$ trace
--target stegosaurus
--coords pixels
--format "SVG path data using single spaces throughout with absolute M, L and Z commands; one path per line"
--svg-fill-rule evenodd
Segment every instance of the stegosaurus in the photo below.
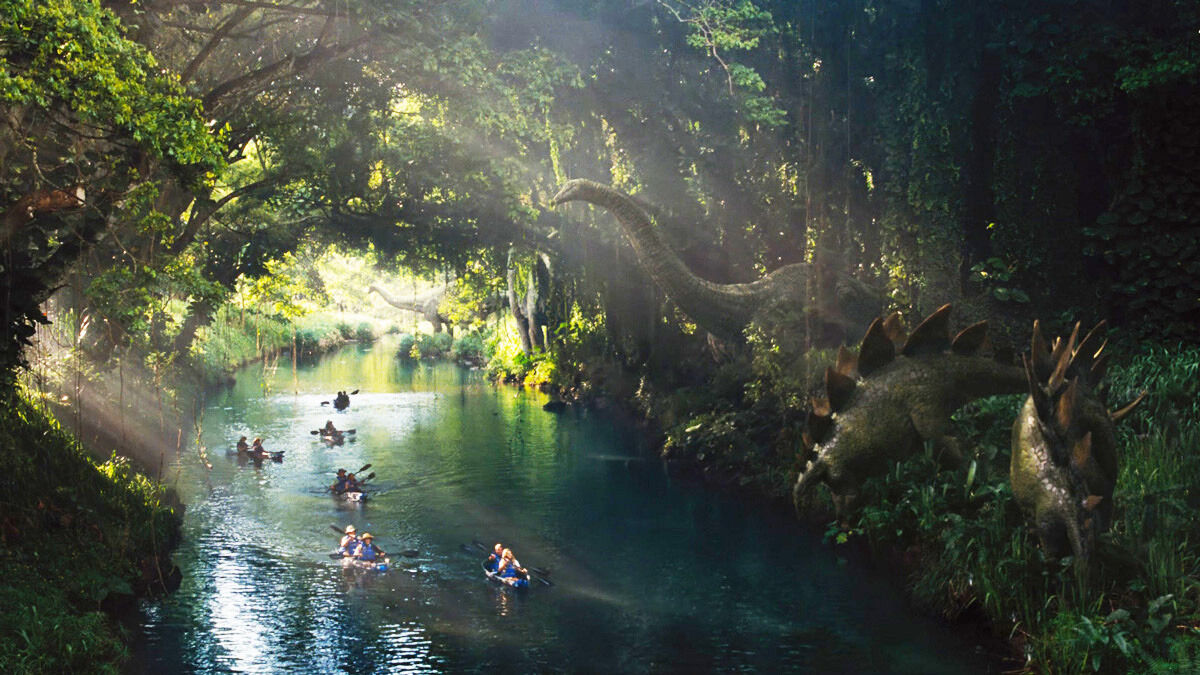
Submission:
M 921 450 L 925 442 L 932 442 L 946 461 L 960 462 L 959 441 L 951 435 L 951 414 L 970 401 L 993 395 L 1027 392 L 1026 372 L 1019 365 L 1002 363 L 991 356 L 986 322 L 975 323 L 950 339 L 949 318 L 951 306 L 947 304 L 930 315 L 906 338 L 898 313 L 871 323 L 857 356 L 842 347 L 835 366 L 825 370 L 826 398 L 813 398 L 803 439 L 802 463 L 806 464 L 794 487 L 793 498 L 798 511 L 803 509 L 810 492 L 820 481 L 828 485 L 840 516 L 852 507 L 860 484 L 866 477 L 887 471 L 891 466 Z
M 1025 361 L 1029 394 L 1013 426 L 1010 476 L 1014 499 L 1032 521 L 1045 553 L 1053 558 L 1073 554 L 1077 560 L 1088 560 L 1097 535 L 1110 528 L 1113 510 L 1112 498 L 1119 467 L 1116 442 L 1115 424 L 1131 413 L 1146 395 L 1146 391 L 1122 409 L 1108 413 L 1100 385 L 1108 362 L 1101 339 L 1104 323 L 1097 324 L 1077 346 L 1079 323 L 1067 340 L 1057 339 L 1051 349 L 1043 338 L 1039 324 L 1034 322 L 1031 354 Z

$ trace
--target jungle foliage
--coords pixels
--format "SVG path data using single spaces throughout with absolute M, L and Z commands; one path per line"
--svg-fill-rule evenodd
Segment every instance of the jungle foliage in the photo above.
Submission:
M 652 284 L 610 218 L 590 208 L 549 209 L 548 200 L 566 178 L 591 178 L 641 199 L 664 238 L 696 275 L 717 282 L 748 282 L 787 264 L 819 259 L 887 293 L 892 305 L 916 316 L 951 301 L 964 322 L 988 318 L 1000 345 L 1024 345 L 1033 317 L 1055 334 L 1072 322 L 1108 319 L 1121 336 L 1173 354 L 1200 341 L 1199 185 L 1200 5 L 1184 1 L 1055 0 L 976 3 L 859 0 L 447 1 L 137 2 L 0 0 L 0 194 L 4 313 L 0 359 L 11 374 L 43 315 L 71 326 L 71 348 L 92 358 L 89 375 L 135 360 L 155 383 L 184 364 L 216 372 L 262 352 L 264 334 L 279 345 L 300 341 L 299 317 L 340 303 L 314 281 L 315 260 L 332 245 L 371 257 L 363 266 L 458 282 L 446 311 L 464 324 L 503 304 L 514 324 L 461 336 L 458 344 L 414 335 L 406 353 L 491 353 L 496 376 L 550 383 L 568 397 L 628 401 L 663 429 L 671 457 L 701 461 L 713 473 L 772 493 L 791 479 L 805 400 L 825 359 L 809 337 L 751 325 L 742 344 L 717 344 Z M 1172 380 L 1139 429 L 1177 450 L 1195 393 Z M 1130 367 L 1135 379 L 1160 366 L 1149 360 Z M 1008 517 L 1001 489 L 995 518 Z

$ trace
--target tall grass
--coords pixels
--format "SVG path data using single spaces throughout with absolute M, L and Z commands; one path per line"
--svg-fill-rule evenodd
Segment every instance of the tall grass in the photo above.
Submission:
M 295 348 L 300 355 L 319 354 L 351 341 L 368 342 L 385 331 L 386 327 L 376 326 L 382 322 L 358 315 L 343 316 L 326 313 L 315 313 L 292 319 L 275 314 L 266 314 L 253 309 L 241 309 L 233 305 L 226 305 L 219 309 L 210 325 L 200 330 L 192 346 L 192 359 L 199 365 L 207 381 L 218 381 L 237 368 L 261 358 Z

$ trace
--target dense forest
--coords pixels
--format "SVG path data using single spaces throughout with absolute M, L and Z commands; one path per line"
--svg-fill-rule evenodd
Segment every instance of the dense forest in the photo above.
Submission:
M 876 468 L 845 507 L 846 489 L 820 493 L 801 515 L 829 525 L 831 546 L 865 545 L 881 557 L 907 561 L 913 599 L 933 612 L 985 620 L 1031 672 L 1188 672 L 1200 662 L 1197 527 L 1200 335 L 1200 94 L 1200 4 L 1177 0 L 960 3 L 928 0 L 618 0 L 170 1 L 0 0 L 0 198 L 4 312 L 0 333 L 9 425 L 33 424 L 29 399 L 44 400 L 67 429 L 145 415 L 177 445 L 188 433 L 180 382 L 220 383 L 232 368 L 271 349 L 319 348 L 323 336 L 300 328 L 313 307 L 360 302 L 377 282 L 373 312 L 386 317 L 387 285 L 433 301 L 430 326 L 446 338 L 414 335 L 404 353 L 440 342 L 506 380 L 541 385 L 568 404 L 623 407 L 639 416 L 671 465 L 723 487 L 790 503 L 797 478 L 812 468 L 813 438 L 839 388 L 825 367 L 866 378 L 872 319 L 899 312 L 910 330 L 934 314 L 943 333 L 988 320 L 987 350 L 1049 385 L 1058 411 L 1064 375 L 1091 368 L 1096 343 L 1108 339 L 1107 371 L 1081 377 L 1114 410 L 1149 393 L 1111 434 L 1120 466 L 1083 476 L 1085 502 L 1103 486 L 1105 530 L 1088 557 L 1076 545 L 1052 554 L 1009 485 L 1010 433 L 1031 383 L 966 406 L 950 421 L 961 461 L 942 470 L 937 437 L 921 434 L 926 449 Z M 0 662 L 38 671 L 37 643 L 19 641 L 17 618 L 0 619 Z M 1052 339 L 1105 321 L 1088 353 L 1073 362 Z M 139 455 L 112 429 L 89 431 L 103 454 Z M 21 517 L 5 515 L 5 566 L 16 565 Z M 889 334 L 905 355 L 925 349 L 914 332 Z M 6 503 L 34 498 L 22 486 L 5 484 Z M 837 349 L 859 350 L 857 374 Z M 5 464 L 29 450 L 14 441 Z

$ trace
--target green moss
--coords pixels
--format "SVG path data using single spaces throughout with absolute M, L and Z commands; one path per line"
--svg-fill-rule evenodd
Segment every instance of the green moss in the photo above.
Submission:
M 4 508 L 0 521 L 0 578 L 5 579 L 0 598 L 0 673 L 115 672 L 127 652 L 119 628 L 103 610 L 121 605 L 152 586 L 159 567 L 168 565 L 169 553 L 178 540 L 180 516 L 169 502 L 162 486 L 133 471 L 127 462 L 115 458 L 98 465 L 56 424 L 21 397 L 11 397 L 0 406 L 4 434 L 0 441 L 0 498 Z

